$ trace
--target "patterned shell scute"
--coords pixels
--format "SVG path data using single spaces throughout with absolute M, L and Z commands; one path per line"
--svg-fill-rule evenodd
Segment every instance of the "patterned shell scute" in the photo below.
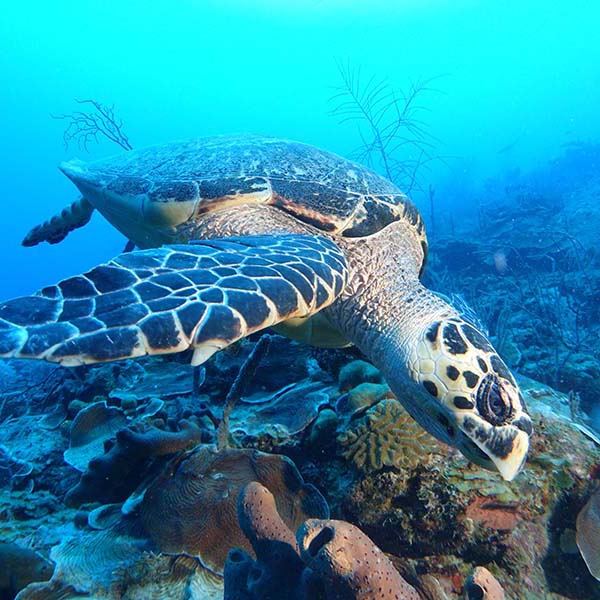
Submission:
M 263 202 L 279 207 L 300 220 L 321 230 L 350 237 L 360 237 L 373 234 L 395 220 L 406 219 L 423 235 L 423 226 L 419 213 L 396 186 L 370 169 L 329 152 L 301 143 L 254 135 L 225 135 L 188 140 L 140 149 L 115 157 L 94 162 L 86 167 L 98 182 L 106 182 L 111 189 L 148 195 L 152 200 L 166 202 L 198 200 L 196 217 L 224 206 L 226 201 L 249 203 Z

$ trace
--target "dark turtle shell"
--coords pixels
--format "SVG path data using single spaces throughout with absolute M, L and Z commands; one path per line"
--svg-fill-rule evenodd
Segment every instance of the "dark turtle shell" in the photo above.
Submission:
M 422 220 L 416 208 L 396 186 L 370 169 L 334 154 L 302 143 L 252 135 L 228 135 L 194 139 L 145 148 L 83 166 L 79 163 L 66 163 L 62 169 L 80 187 L 85 196 L 90 183 L 114 196 L 142 198 L 153 203 L 184 203 L 192 208 L 189 219 L 197 220 L 207 213 L 231 204 L 262 203 L 277 206 L 300 220 L 326 232 L 349 237 L 363 237 L 377 232 L 393 221 L 405 219 L 414 227 L 425 250 L 426 242 Z

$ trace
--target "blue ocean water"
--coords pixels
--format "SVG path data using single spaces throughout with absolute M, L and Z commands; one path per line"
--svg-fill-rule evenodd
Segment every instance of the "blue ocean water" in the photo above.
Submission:
M 63 160 L 96 160 L 126 151 L 104 136 L 71 136 L 77 111 L 92 111 L 91 99 L 112 112 L 133 149 L 166 142 L 222 134 L 249 133 L 299 141 L 364 163 L 406 190 L 423 217 L 430 247 L 423 283 L 457 311 L 458 317 L 405 318 L 393 303 L 373 329 L 395 339 L 396 347 L 313 348 L 269 332 L 235 344 L 192 371 L 192 352 L 67 369 L 36 361 L 0 358 L 0 598 L 112 598 L 223 599 L 223 569 L 229 548 L 242 547 L 227 563 L 244 569 L 244 596 L 225 591 L 225 600 L 353 598 L 334 559 L 323 573 L 312 555 L 327 546 L 348 553 L 353 581 L 370 581 L 368 600 L 481 598 L 484 589 L 503 588 L 507 598 L 600 599 L 600 354 L 597 340 L 600 333 L 600 5 L 591 1 L 359 0 L 106 0 L 9 3 L 0 12 L 0 176 L 3 188 L 0 275 L 0 355 L 19 342 L 22 322 L 29 326 L 29 352 L 56 333 L 36 329 L 46 300 L 5 303 L 92 268 L 123 252 L 128 240 L 98 213 L 58 244 L 20 245 L 27 232 L 80 197 L 77 188 L 56 168 Z M 256 506 L 272 506 L 268 490 L 247 482 L 255 480 L 273 492 L 285 527 L 257 534 Z M 282 559 L 247 542 L 263 533 L 289 545 Z M 127 345 L 124 336 L 103 338 L 90 346 L 94 358 Z M 456 408 L 481 416 L 478 445 L 463 442 L 475 428 Z M 169 324 L 143 333 L 165 347 Z M 408 320 L 421 323 L 419 345 L 402 330 Z M 256 573 L 267 574 L 265 588 L 250 589 Z M 511 437 L 487 432 L 510 421 Z M 390 596 L 375 583 L 390 582 Z M 322 519 L 312 530 L 306 517 Z M 223 335 L 225 319 L 213 327 Z
M 216 0 L 157 2 L 55 2 L 6 3 L 0 22 L 0 69 L 4 85 L 0 97 L 2 120 L 1 148 L 5 230 L 0 247 L 11 258 L 0 262 L 0 280 L 6 297 L 28 292 L 108 258 L 122 250 L 123 240 L 96 215 L 92 224 L 57 246 L 23 249 L 18 246 L 28 229 L 75 199 L 76 191 L 55 167 L 60 161 L 76 157 L 86 160 L 116 153 L 109 143 L 92 144 L 87 154 L 74 144 L 66 150 L 61 140 L 65 123 L 50 116 L 76 111 L 75 99 L 93 98 L 115 107 L 135 148 L 180 138 L 235 132 L 255 132 L 304 141 L 347 156 L 361 143 L 353 123 L 342 126 L 330 116 L 332 89 L 340 83 L 335 61 L 348 61 L 368 76 L 388 80 L 396 89 L 407 89 L 411 82 L 433 78 L 436 91 L 424 97 L 428 129 L 439 141 L 439 154 L 449 158 L 448 167 L 436 168 L 431 182 L 451 188 L 450 201 L 462 204 L 482 181 L 508 169 L 527 169 L 560 155 L 562 143 L 597 139 L 600 126 L 597 118 L 600 46 L 596 42 L 597 8 L 593 2 L 359 1 L 314 0 L 284 2 Z M 510 150 L 500 155 L 498 151 L 517 141 Z

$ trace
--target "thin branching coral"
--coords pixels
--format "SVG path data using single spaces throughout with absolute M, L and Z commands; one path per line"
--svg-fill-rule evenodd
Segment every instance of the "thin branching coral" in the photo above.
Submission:
M 435 150 L 435 139 L 429 132 L 421 116 L 427 110 L 422 102 L 424 94 L 434 91 L 430 85 L 433 80 L 416 81 L 404 92 L 395 89 L 385 80 L 373 76 L 367 79 L 363 77 L 360 67 L 354 67 L 349 63 L 338 62 L 338 69 L 341 81 L 330 101 L 334 104 L 332 115 L 338 118 L 340 123 L 357 122 L 362 143 L 356 151 L 357 160 L 382 171 L 384 175 L 402 187 L 408 194 L 414 189 L 423 189 L 418 175 L 432 162 L 440 159 Z

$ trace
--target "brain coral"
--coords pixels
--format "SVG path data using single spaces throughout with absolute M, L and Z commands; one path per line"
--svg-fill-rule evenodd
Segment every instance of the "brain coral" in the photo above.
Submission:
M 418 464 L 423 462 L 427 455 L 438 448 L 436 440 L 422 429 L 408 414 L 397 400 L 385 399 L 368 410 L 362 418 L 354 422 L 344 431 L 338 434 L 337 440 L 343 457 L 351 461 L 359 470 L 376 471 L 386 467 L 396 467 L 400 469 L 414 469 Z

